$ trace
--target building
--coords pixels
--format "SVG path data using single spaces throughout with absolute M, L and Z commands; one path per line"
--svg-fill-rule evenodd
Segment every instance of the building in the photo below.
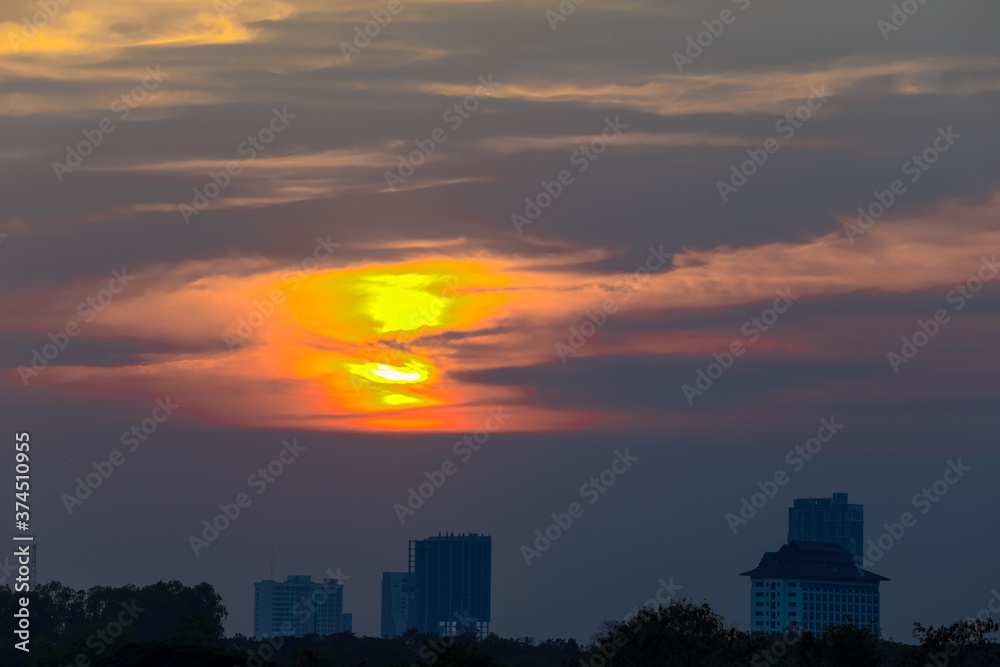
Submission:
M 290 575 L 285 582 L 266 580 L 254 583 L 254 634 L 257 640 L 273 636 L 302 636 L 313 633 L 323 636 L 348 631 L 350 627 L 344 628 L 345 618 L 343 611 L 343 585 L 337 579 L 325 578 L 322 583 L 313 582 L 310 575 Z
M 491 536 L 474 534 L 449 534 L 409 542 L 409 569 L 412 585 L 412 592 L 408 613 L 408 626 L 426 634 L 453 635 L 470 628 L 482 637 L 489 634 L 491 599 Z
M 879 583 L 890 579 L 857 567 L 851 553 L 839 544 L 818 542 L 793 541 L 774 552 L 765 552 L 757 568 L 740 574 L 751 578 L 751 631 L 779 632 L 794 624 L 804 630 L 820 633 L 829 625 L 850 621 L 863 626 L 869 626 L 877 633 L 880 627 L 880 602 Z
M 848 504 L 848 493 L 834 493 L 831 498 L 813 498 L 795 499 L 793 506 L 789 510 L 788 535 L 788 543 L 795 541 L 830 542 L 836 543 L 847 549 L 857 560 L 863 557 L 863 504 Z
M 413 591 L 410 572 L 383 572 L 382 579 L 381 630 L 380 635 L 384 638 L 400 636 L 409 628 L 409 608 Z

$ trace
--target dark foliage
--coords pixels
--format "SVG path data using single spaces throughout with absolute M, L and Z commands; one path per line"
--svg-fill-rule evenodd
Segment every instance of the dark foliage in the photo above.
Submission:
M 739 631 L 705 604 L 676 601 L 654 610 L 647 608 L 626 622 L 604 622 L 588 647 L 580 647 L 575 640 L 488 637 L 482 640 L 469 633 L 452 637 L 425 636 L 412 630 L 397 638 L 358 637 L 349 632 L 330 636 L 278 637 L 259 642 L 241 635 L 225 639 L 222 624 L 228 613 L 212 587 L 205 583 L 191 588 L 174 581 L 143 587 L 96 587 L 81 592 L 55 582 L 41 586 L 30 596 L 32 643 L 30 656 L 14 649 L 10 640 L 0 647 L 0 666 L 5 667 L 464 667 L 692 667 L 706 665 L 714 667 L 868 667 L 954 667 L 1000 665 L 1000 651 L 991 637 L 1000 628 L 995 621 L 962 621 L 936 628 L 913 624 L 918 646 L 897 644 L 852 623 L 830 626 L 821 636 L 793 630 L 769 635 Z M 21 595 L 0 587 L 0 613 L 6 633 Z

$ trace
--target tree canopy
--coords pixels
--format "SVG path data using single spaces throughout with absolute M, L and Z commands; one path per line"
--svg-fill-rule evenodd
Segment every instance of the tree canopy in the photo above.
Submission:
M 570 639 L 504 638 L 494 634 L 482 639 L 469 632 L 452 637 L 420 634 L 413 629 L 396 638 L 359 637 L 350 632 L 326 636 L 276 637 L 260 641 L 241 635 L 226 638 L 222 626 L 228 612 L 211 585 L 204 583 L 189 588 L 176 580 L 147 586 L 97 587 L 79 591 L 55 582 L 42 585 L 30 594 L 31 626 L 31 653 L 27 655 L 5 642 L 0 647 L 0 666 L 53 667 L 452 667 L 689 667 L 701 666 L 800 667 L 922 667 L 927 664 L 954 667 L 1000 665 L 1000 651 L 993 637 L 1000 627 L 995 620 L 960 621 L 940 627 L 913 625 L 917 645 L 901 645 L 851 621 L 829 627 L 820 635 L 791 628 L 778 634 L 749 633 L 734 627 L 708 605 L 679 600 L 657 608 L 645 608 L 625 622 L 605 621 L 585 647 Z M 0 586 L 0 618 L 9 627 L 20 595 Z

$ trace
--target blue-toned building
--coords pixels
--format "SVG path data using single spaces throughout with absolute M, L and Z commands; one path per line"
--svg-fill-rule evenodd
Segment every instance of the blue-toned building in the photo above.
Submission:
M 254 635 L 258 641 L 266 637 L 285 636 L 303 636 L 309 634 L 327 635 L 351 631 L 352 615 L 343 613 L 343 584 L 336 579 L 326 578 L 322 583 L 313 581 L 310 575 L 289 575 L 285 582 L 266 580 L 254 583 Z
M 405 633 L 409 628 L 409 610 L 413 593 L 410 572 L 383 572 L 382 587 L 380 636 L 384 638 L 396 637 Z
M 453 635 L 469 627 L 482 637 L 488 636 L 491 617 L 491 537 L 474 533 L 458 534 L 449 533 L 409 542 L 409 580 L 412 590 L 408 611 L 409 619 L 408 626 L 426 634 Z
M 765 552 L 757 568 L 740 574 L 751 579 L 751 601 L 750 630 L 757 632 L 781 632 L 793 625 L 818 634 L 823 632 L 827 625 L 851 622 L 878 631 L 880 627 L 880 583 L 889 579 L 856 566 L 852 553 L 836 543 L 793 541 L 774 552 Z
M 857 559 L 861 559 L 864 545 L 863 532 L 864 519 L 863 505 L 848 503 L 848 493 L 835 493 L 829 498 L 805 498 L 795 499 L 793 505 L 789 510 L 788 531 L 787 543 L 795 541 L 832 542 L 844 547 Z

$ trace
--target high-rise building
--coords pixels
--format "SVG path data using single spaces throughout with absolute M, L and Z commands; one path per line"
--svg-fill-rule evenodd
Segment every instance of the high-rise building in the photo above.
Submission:
M 765 552 L 757 568 L 740 574 L 751 578 L 751 630 L 770 633 L 782 631 L 794 624 L 803 630 L 822 633 L 827 625 L 851 622 L 863 626 L 870 626 L 876 633 L 880 627 L 880 602 L 879 583 L 890 580 L 856 566 L 852 554 L 842 546 L 832 543 L 792 541 L 775 552 Z
M 395 637 L 403 634 L 409 627 L 409 609 L 413 591 L 410 572 L 384 572 L 382 578 L 381 631 L 381 637 Z
M 323 636 L 348 631 L 344 626 L 346 616 L 343 612 L 343 585 L 337 579 L 325 578 L 322 583 L 313 581 L 310 575 L 290 575 L 285 582 L 266 580 L 254 583 L 254 633 L 257 640 L 275 636 L 302 636 L 313 633 Z
M 829 498 L 805 498 L 795 499 L 793 506 L 789 510 L 788 535 L 788 543 L 795 541 L 832 542 L 844 547 L 857 559 L 861 559 L 863 550 L 863 504 L 848 504 L 848 493 L 835 493 Z
M 483 638 L 489 633 L 491 601 L 491 537 L 474 533 L 457 535 L 451 533 L 409 542 L 409 569 L 413 590 L 409 610 L 408 626 L 426 634 L 453 635 L 469 627 Z

